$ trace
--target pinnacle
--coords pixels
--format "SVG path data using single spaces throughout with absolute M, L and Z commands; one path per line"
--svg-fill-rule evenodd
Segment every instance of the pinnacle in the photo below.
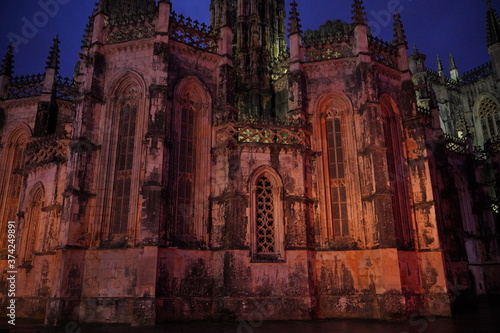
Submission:
M 401 15 L 397 12 L 394 16 L 394 21 L 395 19 L 394 26 L 394 40 L 395 44 L 399 45 L 406 44 L 406 37 L 405 32 L 402 21 L 401 20 Z
M 59 68 L 59 60 L 60 52 L 59 45 L 60 43 L 59 36 L 55 36 L 57 37 L 53 39 L 53 44 L 51 47 L 50 51 L 46 65 L 47 65 L 46 68 L 52 68 L 58 70 Z
M 496 11 L 492 6 L 490 0 L 486 3 L 488 4 L 487 19 L 487 46 L 489 47 L 495 44 L 500 43 L 500 24 L 498 15 Z
M 297 0 L 293 0 L 291 4 L 290 18 L 289 27 L 289 34 L 301 33 L 302 32 L 301 27 L 302 29 L 302 26 L 300 22 L 300 18 L 298 10 L 298 5 L 296 1 Z
M 10 44 L 7 49 L 7 51 L 4 57 L 0 74 L 8 76 L 12 76 L 13 72 L 14 54 L 14 48 L 12 44 Z
M 450 53 L 450 58 L 449 56 L 450 64 L 450 70 L 453 70 L 458 69 L 456 63 L 455 59 L 452 53 Z
M 442 63 L 441 57 L 438 54 L 437 59 L 437 67 L 439 72 L 443 72 L 444 71 L 444 67 Z
M 359 25 L 365 25 L 367 21 L 366 14 L 364 11 L 363 1 L 361 0 L 354 0 L 352 7 L 352 12 L 353 16 L 352 18 L 354 22 L 355 23 Z

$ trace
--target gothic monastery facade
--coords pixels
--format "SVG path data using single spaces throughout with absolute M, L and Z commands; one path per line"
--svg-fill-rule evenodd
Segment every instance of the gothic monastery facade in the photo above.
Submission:
M 100 0 L 86 29 L 75 77 L 67 80 L 58 75 L 59 41 L 55 38 L 44 74 L 14 77 L 12 47 L 5 56 L 0 77 L 0 254 L 2 308 L 7 307 L 8 221 L 16 221 L 17 316 L 44 319 L 46 324 L 63 324 L 73 321 L 117 322 L 144 325 L 172 320 L 262 318 L 270 320 L 344 317 L 398 319 L 417 313 L 446 316 L 460 303 L 500 295 L 500 165 L 500 22 L 494 8 L 487 8 L 487 39 L 491 61 L 461 76 L 452 58 L 450 76 L 445 73 L 440 59 L 437 72 L 426 68 L 426 56 L 415 49 L 410 57 L 401 17 L 395 14 L 394 40 L 386 42 L 370 35 L 362 0 L 352 0 L 352 22 L 329 21 L 317 31 L 302 32 L 297 2 L 287 14 L 284 0 L 212 0 L 210 27 L 174 13 L 175 0 Z

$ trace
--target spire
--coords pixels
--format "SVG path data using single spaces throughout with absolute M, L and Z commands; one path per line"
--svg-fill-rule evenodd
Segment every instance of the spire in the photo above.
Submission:
M 14 48 L 12 44 L 10 44 L 7 49 L 7 51 L 4 57 L 1 70 L 1 75 L 10 76 L 12 77 L 14 65 L 13 67 L 14 61 Z
M 450 66 L 450 70 L 456 70 L 458 69 L 456 63 L 455 59 L 452 53 L 450 53 L 449 60 Z
M 440 77 L 444 71 L 444 68 L 440 57 L 438 54 L 437 59 L 437 64 L 438 72 L 440 73 Z
M 352 11 L 353 17 L 352 15 L 353 22 L 357 24 L 358 25 L 365 25 L 367 21 L 366 14 L 364 11 L 363 1 L 361 0 L 354 0 L 352 7 Z
M 300 34 L 302 33 L 299 13 L 297 8 L 298 6 L 296 0 L 293 0 L 291 4 L 290 18 L 289 27 L 289 33 L 290 35 L 295 34 Z
M 488 6 L 487 17 L 487 46 L 489 47 L 495 44 L 500 43 L 500 24 L 498 15 L 496 11 L 492 6 L 491 4 L 491 0 L 487 2 Z
M 406 41 L 406 37 L 402 21 L 401 20 L 401 16 L 397 11 L 394 17 L 394 21 L 395 19 L 394 26 L 394 43 L 397 45 L 402 45 L 407 43 Z
M 53 38 L 53 44 L 51 47 L 49 56 L 46 64 L 46 68 L 51 68 L 56 70 L 56 72 L 59 68 L 59 63 L 60 51 L 59 46 L 60 42 L 58 34 L 54 40 Z

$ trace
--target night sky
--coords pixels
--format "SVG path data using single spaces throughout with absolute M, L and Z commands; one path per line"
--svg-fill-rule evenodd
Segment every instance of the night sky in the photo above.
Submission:
M 382 39 L 392 41 L 392 22 L 388 23 L 386 13 L 394 7 L 399 8 L 403 21 L 411 52 L 415 43 L 421 53 L 428 55 L 427 66 L 436 69 L 436 55 L 440 54 L 447 70 L 449 53 L 453 52 L 461 74 L 482 64 L 489 60 L 486 47 L 486 0 L 364 0 L 367 16 L 373 32 Z M 80 51 L 81 41 L 85 26 L 96 1 L 82 0 L 1 0 L 0 5 L 0 51 L 2 59 L 10 38 L 24 38 L 20 44 L 15 57 L 15 75 L 20 75 L 44 72 L 45 64 L 50 46 L 55 35 L 59 34 L 61 41 L 61 75 L 71 76 Z M 304 30 L 317 28 L 327 20 L 339 19 L 350 22 L 352 0 L 297 0 Z M 209 22 L 209 0 L 172 0 L 174 11 L 207 23 Z M 43 14 L 42 4 L 56 1 L 60 8 L 48 7 L 51 15 Z M 27 22 L 33 23 L 36 21 L 40 27 L 33 30 L 25 29 L 26 34 L 22 34 Z M 493 0 L 493 5 L 500 13 L 500 0 Z

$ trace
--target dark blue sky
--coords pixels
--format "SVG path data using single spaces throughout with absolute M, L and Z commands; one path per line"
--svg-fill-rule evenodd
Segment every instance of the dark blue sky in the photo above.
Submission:
M 436 67 L 436 57 L 439 53 L 448 69 L 447 59 L 450 52 L 454 53 L 459 69 L 461 73 L 474 68 L 489 60 L 486 47 L 486 0 L 365 0 L 365 4 L 368 20 L 372 26 L 372 31 L 385 40 L 392 41 L 392 22 L 387 24 L 386 13 L 396 7 L 400 9 L 411 50 L 415 42 L 421 52 L 428 55 L 427 65 L 432 68 Z M 24 38 L 19 44 L 19 50 L 15 57 L 15 75 L 43 72 L 51 41 L 56 34 L 60 35 L 62 52 L 61 65 L 61 75 L 71 76 L 80 48 L 83 31 L 94 6 L 95 0 L 1 0 L 0 5 L 0 54 L 4 54 L 10 38 Z M 298 0 L 304 30 L 317 28 L 328 19 L 340 19 L 351 22 L 351 0 Z M 207 23 L 209 19 L 208 7 L 211 0 L 171 0 L 175 11 Z M 500 13 L 500 0 L 493 0 L 493 5 Z M 36 23 L 35 29 L 26 29 L 27 22 Z M 43 4 L 57 3 L 59 8 L 48 6 L 44 9 Z

